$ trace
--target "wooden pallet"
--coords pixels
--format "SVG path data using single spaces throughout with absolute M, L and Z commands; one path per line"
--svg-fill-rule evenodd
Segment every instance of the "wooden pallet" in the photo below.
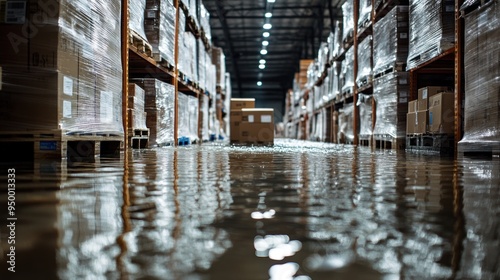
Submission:
M 69 134 L 60 130 L 52 130 L 48 131 L 22 131 L 0 132 L 0 150 L 5 155 L 13 155 L 4 157 L 1 159 L 14 160 L 29 160 L 27 161 L 42 159 L 67 159 L 68 163 L 87 161 L 91 161 L 96 157 L 115 157 L 120 156 L 120 152 L 123 148 L 124 140 L 123 135 L 118 135 L 110 133 L 75 133 Z
M 416 68 L 429 61 L 448 52 L 447 50 L 448 50 L 454 46 L 450 41 L 449 46 L 433 46 L 430 48 L 417 55 L 416 55 L 408 60 L 407 70 L 411 69 Z
M 372 135 L 359 135 L 359 145 L 362 146 L 372 147 L 373 139 Z
M 151 45 L 146 39 L 142 38 L 139 34 L 132 30 L 129 30 L 129 46 L 135 49 L 138 53 L 143 53 L 150 57 L 153 57 L 153 49 Z
M 389 149 L 400 150 L 405 149 L 406 141 L 405 143 L 405 138 L 396 138 L 389 135 L 374 135 L 374 144 L 375 148 L 382 149 Z
M 148 128 L 144 129 L 129 129 L 128 131 L 130 147 L 134 149 L 143 149 L 148 147 L 150 130 Z
M 406 136 L 406 151 L 416 152 L 421 153 L 428 153 L 444 155 L 452 155 L 454 152 L 454 136 L 446 134 L 410 134 Z
M 458 149 L 457 154 L 459 158 L 470 157 L 481 157 L 496 158 L 500 158 L 500 142 L 496 141 L 486 142 L 474 141 L 476 142 L 466 142 L 462 141 L 458 143 Z
M 368 76 L 361 77 L 357 83 L 358 87 L 358 89 L 361 88 L 363 88 L 367 86 L 372 83 L 373 79 L 372 75 Z
M 402 72 L 406 71 L 406 62 L 393 62 L 395 63 L 390 63 L 384 66 L 375 73 L 374 73 L 373 77 L 375 78 L 378 78 L 394 72 Z

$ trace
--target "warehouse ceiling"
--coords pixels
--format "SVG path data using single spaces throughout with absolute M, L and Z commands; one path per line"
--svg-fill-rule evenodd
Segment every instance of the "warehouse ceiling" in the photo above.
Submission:
M 203 2 L 210 14 L 210 20 L 213 45 L 223 48 L 226 59 L 226 69 L 232 76 L 232 97 L 253 97 L 264 102 L 283 101 L 287 90 L 292 88 L 294 73 L 299 71 L 299 60 L 316 58 L 320 43 L 326 42 L 335 20 L 342 20 L 341 6 L 345 0 L 278 0 L 274 2 L 267 0 L 204 0 Z M 267 30 L 263 28 L 265 23 L 269 23 L 273 26 Z M 262 59 L 266 60 L 264 69 L 259 68 Z M 263 32 L 269 32 L 269 37 L 264 37 Z M 267 49 L 267 54 L 260 54 L 263 49 Z M 262 45 L 264 41 L 268 42 L 267 46 Z

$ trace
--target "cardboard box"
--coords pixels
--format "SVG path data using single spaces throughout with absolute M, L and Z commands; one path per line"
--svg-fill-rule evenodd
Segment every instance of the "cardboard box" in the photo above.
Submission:
M 408 106 L 408 112 L 410 113 L 414 112 L 413 113 L 418 111 L 418 100 L 412 100 L 414 101 L 409 101 Z
M 255 98 L 231 98 L 230 110 L 233 110 L 245 108 L 255 108 Z
M 241 110 L 241 121 L 239 129 L 239 139 L 240 143 L 251 144 L 273 144 L 274 140 L 274 109 L 264 108 L 245 108 Z
M 417 114 L 417 112 L 411 112 L 407 114 L 407 125 L 406 134 L 415 134 L 416 132 Z
M 432 133 L 454 134 L 454 93 L 450 92 L 443 92 L 445 93 L 440 93 L 429 98 L 429 127 L 428 131 Z
M 239 143 L 240 125 L 241 121 L 242 113 L 241 109 L 237 110 L 231 110 L 230 113 L 230 142 L 233 143 Z
M 424 134 L 427 132 L 428 118 L 428 111 L 417 111 L 416 114 L 416 120 L 415 129 L 415 133 L 420 134 Z
M 438 93 L 443 92 L 448 90 L 448 87 L 442 86 L 428 86 L 426 87 L 425 87 L 418 89 L 418 99 L 422 100 L 423 99 L 427 99 L 432 96 Z

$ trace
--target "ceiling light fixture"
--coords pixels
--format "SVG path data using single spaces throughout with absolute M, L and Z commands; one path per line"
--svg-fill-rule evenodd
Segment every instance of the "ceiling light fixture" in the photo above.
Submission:
M 258 87 L 262 86 L 262 82 L 260 81 L 258 81 L 257 84 L 257 86 L 260 86 Z
M 267 54 L 267 50 L 266 49 L 262 49 L 260 52 L 260 54 L 265 55 Z
M 265 64 L 266 62 L 266 60 L 264 59 L 260 59 L 259 63 L 261 64 Z
M 265 69 L 265 65 L 264 64 L 260 64 L 259 67 L 259 69 Z
M 272 25 L 269 23 L 265 23 L 263 26 L 264 29 L 268 30 L 272 28 Z
M 267 0 L 268 3 L 275 3 L 275 0 Z
M 264 32 L 263 34 L 263 38 L 264 37 L 266 38 L 270 36 L 270 33 L 268 32 Z
M 270 12 L 266 12 L 265 15 L 266 18 L 271 18 L 272 17 L 272 13 Z
M 263 47 L 264 46 L 268 46 L 269 44 L 270 43 L 266 40 L 262 42 Z

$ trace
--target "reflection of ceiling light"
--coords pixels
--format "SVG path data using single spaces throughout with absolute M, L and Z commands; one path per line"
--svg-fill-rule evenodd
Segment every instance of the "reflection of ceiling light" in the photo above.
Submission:
M 264 46 L 268 46 L 269 44 L 270 43 L 266 40 L 262 42 L 263 47 Z
M 258 81 L 257 84 L 258 86 L 262 86 L 262 82 L 260 81 Z
M 258 62 L 261 64 L 265 64 L 266 62 L 266 60 L 264 59 L 262 59 Z
M 267 50 L 263 49 L 260 51 L 260 54 L 265 55 L 267 54 Z
M 263 25 L 263 28 L 267 30 L 271 29 L 272 27 L 273 26 L 269 23 L 267 23 Z
M 267 12 L 266 14 L 265 12 L 265 17 L 267 18 L 271 18 L 272 17 L 272 13 L 271 12 Z
M 265 67 L 265 65 L 264 64 L 260 64 L 259 67 L 260 69 L 264 69 Z
M 268 3 L 274 3 L 276 1 L 274 0 L 267 0 Z
M 264 37 L 266 38 L 270 36 L 270 33 L 268 32 L 264 32 L 263 34 L 263 38 Z

